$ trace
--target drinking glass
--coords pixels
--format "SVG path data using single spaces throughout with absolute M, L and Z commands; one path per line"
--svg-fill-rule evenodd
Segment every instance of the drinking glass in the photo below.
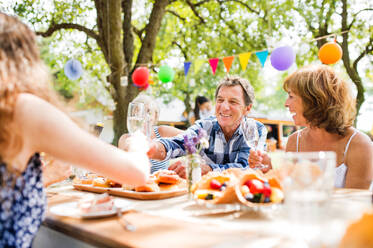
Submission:
M 259 133 L 256 122 L 254 119 L 248 118 L 244 118 L 241 124 L 242 125 L 243 135 L 246 142 L 249 147 L 250 147 L 250 152 L 251 150 L 255 151 L 264 149 L 262 144 L 259 144 Z M 268 167 L 268 165 L 265 165 L 261 164 L 257 166 L 253 169 L 264 169 Z
M 131 102 L 128 107 L 127 120 L 127 128 L 129 133 L 132 134 L 136 132 L 136 131 L 140 131 L 146 134 L 145 126 L 146 118 L 145 104 L 138 102 Z
M 329 220 L 329 210 L 332 200 L 332 195 L 334 187 L 334 179 L 336 163 L 336 154 L 333 152 L 290 152 L 283 153 L 282 157 L 278 154 L 277 162 L 279 163 L 277 170 L 281 172 L 282 182 L 285 197 L 284 214 L 294 227 L 293 234 L 302 237 L 312 247 L 322 247 L 319 243 L 323 228 L 323 224 Z

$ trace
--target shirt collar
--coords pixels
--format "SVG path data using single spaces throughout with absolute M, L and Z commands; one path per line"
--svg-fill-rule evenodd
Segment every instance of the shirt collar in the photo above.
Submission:
M 213 129 L 217 131 L 217 132 L 221 132 L 223 134 L 222 128 L 220 126 L 216 118 L 215 118 L 213 126 Z M 243 135 L 243 131 L 241 127 L 241 124 L 240 124 L 232 136 L 232 138 L 238 135 Z M 244 118 L 246 118 L 245 116 Z

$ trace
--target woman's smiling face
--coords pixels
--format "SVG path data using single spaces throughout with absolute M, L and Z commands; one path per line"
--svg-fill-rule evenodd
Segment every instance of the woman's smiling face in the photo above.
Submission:
M 307 122 L 303 115 L 304 110 L 303 109 L 303 105 L 302 98 L 298 95 L 296 94 L 291 90 L 288 91 L 288 96 L 285 102 L 285 108 L 286 106 L 289 110 L 289 111 L 291 114 L 295 124 L 298 125 L 302 126 L 306 126 Z

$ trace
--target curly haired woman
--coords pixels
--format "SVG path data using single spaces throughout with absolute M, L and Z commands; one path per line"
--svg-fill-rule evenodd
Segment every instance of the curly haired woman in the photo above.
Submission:
M 339 187 L 368 189 L 371 184 L 373 175 L 373 145 L 368 136 L 352 127 L 356 115 L 355 102 L 347 83 L 338 76 L 329 66 L 321 65 L 304 67 L 298 70 L 286 78 L 283 87 L 288 94 L 285 105 L 291 113 L 295 124 L 306 127 L 294 133 L 290 136 L 285 151 L 292 152 L 334 151 L 337 157 L 335 173 L 335 187 Z M 249 163 L 252 168 L 259 163 L 271 163 L 266 155 L 259 156 L 256 152 L 249 155 Z

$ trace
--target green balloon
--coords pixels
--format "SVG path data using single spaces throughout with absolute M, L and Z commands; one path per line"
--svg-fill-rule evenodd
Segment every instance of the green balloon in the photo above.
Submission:
M 174 72 L 172 68 L 167 65 L 164 65 L 160 67 L 158 74 L 159 79 L 164 83 L 171 82 L 173 80 L 174 76 Z

